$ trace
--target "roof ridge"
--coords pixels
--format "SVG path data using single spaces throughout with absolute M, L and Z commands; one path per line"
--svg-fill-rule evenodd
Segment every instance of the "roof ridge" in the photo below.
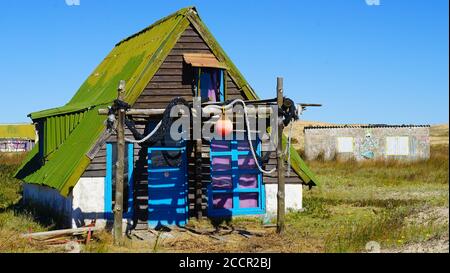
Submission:
M 114 46 L 116 47 L 129 40 L 141 34 L 158 25 L 175 16 L 180 16 L 178 15 L 185 16 L 192 11 L 196 13 L 197 13 L 197 9 L 193 6 L 189 6 L 185 8 L 183 8 L 165 17 L 158 20 L 152 24 L 137 32 L 123 39 Z

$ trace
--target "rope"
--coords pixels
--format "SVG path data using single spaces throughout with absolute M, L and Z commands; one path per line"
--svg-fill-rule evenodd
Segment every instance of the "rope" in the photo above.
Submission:
M 247 137 L 252 155 L 259 170 L 260 171 L 265 174 L 271 174 L 276 171 L 276 167 L 268 171 L 263 169 L 260 165 L 256 154 L 254 150 L 253 144 L 250 138 L 250 124 L 248 116 L 247 107 L 244 101 L 240 99 L 235 99 L 235 100 L 231 102 L 227 105 L 226 106 L 222 106 L 212 105 L 206 107 L 209 107 L 224 110 L 224 109 L 228 109 L 233 108 L 234 104 L 239 103 L 243 105 L 244 109 L 244 113 L 247 129 Z
M 180 97 L 176 97 L 168 104 L 163 114 L 162 120 L 155 127 L 148 135 L 144 136 L 140 134 L 136 128 L 134 123 L 132 119 L 130 120 L 126 118 L 125 123 L 132 133 L 135 140 L 130 139 L 126 138 L 125 140 L 133 143 L 149 145 L 157 141 L 163 141 L 163 140 L 173 123 L 173 119 L 170 115 L 170 112 L 173 106 L 178 105 L 183 105 L 187 107 L 189 106 L 185 99 Z
M 290 177 L 291 167 L 291 144 L 292 134 L 293 122 L 291 122 L 289 126 L 290 126 L 288 136 L 288 143 L 286 147 L 287 152 L 288 156 L 288 160 L 287 158 L 288 163 L 287 172 L 287 176 Z
M 136 144 L 140 144 L 147 141 L 149 139 L 157 132 L 162 124 L 162 121 L 160 121 L 153 130 L 148 135 L 143 138 L 139 140 L 129 139 L 130 138 L 125 138 L 125 141 Z

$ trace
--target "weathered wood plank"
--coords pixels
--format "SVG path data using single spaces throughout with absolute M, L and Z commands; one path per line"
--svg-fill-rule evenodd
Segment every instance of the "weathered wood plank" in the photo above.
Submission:
M 161 76 L 155 75 L 152 79 L 153 82 L 182 82 L 182 80 L 183 80 L 181 75 L 171 75 Z
M 174 96 L 172 95 L 148 95 L 144 96 L 141 96 L 138 101 L 140 102 L 138 103 L 157 103 L 164 102 L 167 104 L 172 100 L 174 99 Z M 192 101 L 192 96 L 188 96 L 181 94 L 177 94 L 177 97 L 181 97 L 188 101 Z
M 178 41 L 178 43 L 204 43 L 204 40 L 200 37 L 198 35 L 194 36 L 190 36 L 182 35 Z
M 106 170 L 88 170 L 88 169 L 83 173 L 82 177 L 105 177 L 106 175 Z
M 188 28 L 183 32 L 182 37 L 190 37 L 194 36 L 195 37 L 199 37 L 199 34 L 195 30 L 191 28 L 191 29 Z
M 183 61 L 177 62 L 167 62 L 165 61 L 160 67 L 160 69 L 179 69 L 183 67 Z
M 164 62 L 170 63 L 174 63 L 174 62 L 178 63 L 182 63 L 183 61 L 183 56 L 181 55 L 175 55 L 169 54 L 166 58 Z
M 42 239 L 51 238 L 59 236 L 68 235 L 76 235 L 85 233 L 89 231 L 98 231 L 104 229 L 100 227 L 81 227 L 83 228 L 68 229 L 40 232 L 34 233 L 30 233 L 22 234 L 21 237 L 25 238 Z
M 178 67 L 174 68 L 160 68 L 155 75 L 156 76 L 161 76 L 174 75 L 179 76 L 183 75 L 183 71 L 182 67 Z
M 161 83 L 151 82 L 147 85 L 146 89 L 186 89 L 191 89 L 191 84 L 185 84 L 181 82 L 167 82 Z M 175 91 L 177 90 L 173 91 L 173 90 L 169 92 L 177 92 Z
M 202 41 L 198 42 L 188 42 L 190 43 L 183 42 L 179 42 L 175 45 L 173 49 L 179 49 L 190 50 L 205 49 L 210 50 L 209 46 Z
M 180 56 L 183 61 L 183 54 L 188 53 L 195 53 L 210 54 L 212 53 L 211 50 L 207 49 L 194 49 L 190 48 L 192 49 L 172 49 L 170 53 L 170 56 Z
M 170 94 L 173 90 L 174 89 L 145 89 L 143 93 L 141 95 L 142 97 L 147 96 L 158 96 Z M 186 88 L 184 89 L 177 89 L 176 92 L 178 92 L 178 95 L 190 97 L 194 96 L 191 88 Z

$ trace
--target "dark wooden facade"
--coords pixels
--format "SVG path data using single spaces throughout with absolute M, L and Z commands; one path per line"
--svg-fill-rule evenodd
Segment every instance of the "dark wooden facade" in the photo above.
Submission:
M 182 97 L 189 101 L 193 101 L 192 82 L 192 69 L 183 62 L 183 53 L 212 53 L 212 52 L 196 30 L 192 27 L 188 27 L 182 35 L 161 66 L 132 107 L 135 109 L 149 109 L 166 108 L 167 104 L 175 97 Z M 134 152 L 135 169 L 134 173 L 136 206 L 138 221 L 142 223 L 147 220 L 147 202 L 148 198 L 147 187 L 148 182 L 147 165 L 147 150 L 138 145 L 135 145 Z M 89 166 L 83 174 L 84 177 L 104 177 L 106 174 L 106 144 L 101 149 L 96 155 Z M 206 215 L 207 202 L 206 198 L 207 194 L 206 191 L 207 185 L 210 181 L 210 172 L 209 143 L 203 139 L 202 162 L 203 215 Z M 191 217 L 194 211 L 195 183 L 195 159 L 192 141 L 187 146 L 189 166 L 188 168 L 189 186 L 189 210 Z M 240 91 L 234 81 L 228 76 L 226 86 L 226 99 L 234 99 L 236 98 L 247 99 L 244 92 Z M 273 152 L 265 168 L 270 169 L 276 166 L 276 156 Z M 286 179 L 286 183 L 301 183 L 301 181 L 293 171 L 291 177 Z M 263 176 L 264 183 L 272 183 L 276 182 L 276 173 L 269 176 Z M 146 122 L 142 122 L 137 124 L 138 129 L 143 133 Z M 112 136 L 108 139 L 108 142 L 114 142 L 116 137 Z M 126 136 L 132 138 L 130 131 L 126 129 Z

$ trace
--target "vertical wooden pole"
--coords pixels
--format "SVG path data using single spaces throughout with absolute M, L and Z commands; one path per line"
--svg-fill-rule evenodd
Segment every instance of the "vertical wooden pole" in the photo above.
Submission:
M 202 202 L 203 198 L 202 187 L 202 139 L 198 139 L 194 141 L 196 141 L 195 152 L 195 162 L 196 166 L 195 171 L 195 204 L 196 218 L 200 220 L 202 217 Z
M 280 117 L 280 113 L 278 113 L 278 118 L 277 155 L 277 166 L 278 180 L 277 203 L 277 233 L 283 233 L 285 229 L 285 179 L 284 175 L 285 171 L 284 162 L 284 153 L 282 147 L 282 142 L 283 132 L 284 126 L 283 121 Z M 283 102 L 283 78 L 279 77 L 277 79 L 277 100 L 278 108 L 281 109 Z
M 124 130 L 125 110 L 119 107 L 117 115 L 117 143 L 116 147 L 117 147 L 116 153 L 117 157 L 115 179 L 115 194 L 114 217 L 114 225 L 113 229 L 114 235 L 114 244 L 120 244 L 122 240 L 122 228 L 123 210 L 124 168 L 125 138 Z M 118 99 L 123 101 L 123 95 L 125 88 L 125 81 L 120 81 L 118 92 Z
M 228 80 L 228 72 L 225 70 L 223 70 L 223 84 L 224 98 L 225 102 L 228 98 L 228 94 L 227 90 L 228 86 L 227 82 Z

